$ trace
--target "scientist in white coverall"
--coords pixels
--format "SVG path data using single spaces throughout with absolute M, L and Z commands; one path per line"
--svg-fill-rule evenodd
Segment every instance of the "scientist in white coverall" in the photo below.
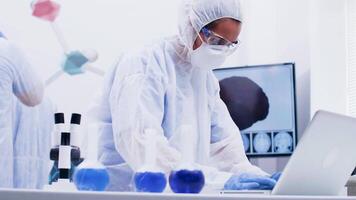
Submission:
M 226 106 L 220 98 L 219 93 L 219 84 L 212 71 L 212 67 L 218 67 L 225 61 L 226 57 L 233 53 L 239 45 L 238 37 L 240 33 L 243 20 L 239 0 L 190 0 L 182 2 L 178 35 L 161 41 L 145 48 L 138 52 L 125 53 L 112 70 L 107 75 L 103 91 L 93 110 L 95 118 L 99 125 L 99 159 L 109 170 L 110 178 L 109 191 L 129 191 L 133 189 L 132 174 L 144 164 L 144 130 L 153 129 L 157 131 L 158 148 L 157 165 L 167 173 L 174 169 L 184 156 L 180 150 L 182 139 L 181 126 L 191 126 L 190 140 L 194 146 L 194 161 L 204 172 L 206 185 L 222 189 L 236 190 L 243 189 L 273 189 L 277 179 L 257 167 L 252 165 L 246 157 L 239 129 L 234 123 L 230 116 Z

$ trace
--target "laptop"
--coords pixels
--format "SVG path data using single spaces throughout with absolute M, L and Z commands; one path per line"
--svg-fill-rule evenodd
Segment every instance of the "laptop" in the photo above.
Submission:
M 339 195 L 343 190 L 345 185 L 356 165 L 356 119 L 349 117 L 325 111 L 318 111 L 305 131 L 297 147 L 289 161 L 276 185 L 270 194 L 275 195 Z M 269 194 L 269 191 L 239 191 L 222 191 L 223 194 Z

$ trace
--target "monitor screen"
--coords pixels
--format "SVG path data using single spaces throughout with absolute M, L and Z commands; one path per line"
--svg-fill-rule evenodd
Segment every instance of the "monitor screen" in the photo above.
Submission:
M 285 63 L 283 64 L 266 65 L 226 68 L 214 70 L 214 72 L 219 81 L 220 87 L 220 96 L 226 105 L 233 120 L 239 128 L 241 132 L 245 150 L 248 156 L 264 156 L 291 155 L 295 148 L 297 140 L 296 115 L 295 76 L 294 63 Z

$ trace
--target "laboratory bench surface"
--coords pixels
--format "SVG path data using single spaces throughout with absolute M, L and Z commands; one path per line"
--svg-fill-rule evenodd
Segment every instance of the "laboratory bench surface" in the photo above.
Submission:
M 231 195 L 223 194 L 225 195 L 217 194 L 173 194 L 169 193 L 159 194 L 137 193 L 104 192 L 54 192 L 35 190 L 27 190 L 5 189 L 0 189 L 0 200 L 179 200 L 183 199 L 196 200 L 214 200 L 212 199 L 231 200 L 235 199 L 242 200 L 259 200 L 264 199 L 275 200 L 273 199 L 280 200 L 282 199 L 287 200 L 337 200 L 356 199 L 356 197 L 336 196 L 281 196 L 261 195 L 247 194 Z

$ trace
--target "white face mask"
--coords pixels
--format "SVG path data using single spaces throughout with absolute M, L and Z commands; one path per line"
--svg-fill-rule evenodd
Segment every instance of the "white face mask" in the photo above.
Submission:
M 219 68 L 224 63 L 226 59 L 232 52 L 227 51 L 226 48 L 228 47 L 218 45 L 214 46 L 215 45 L 209 45 L 204 42 L 202 42 L 201 46 L 193 51 L 191 55 L 191 63 L 193 67 L 209 70 L 216 68 Z

